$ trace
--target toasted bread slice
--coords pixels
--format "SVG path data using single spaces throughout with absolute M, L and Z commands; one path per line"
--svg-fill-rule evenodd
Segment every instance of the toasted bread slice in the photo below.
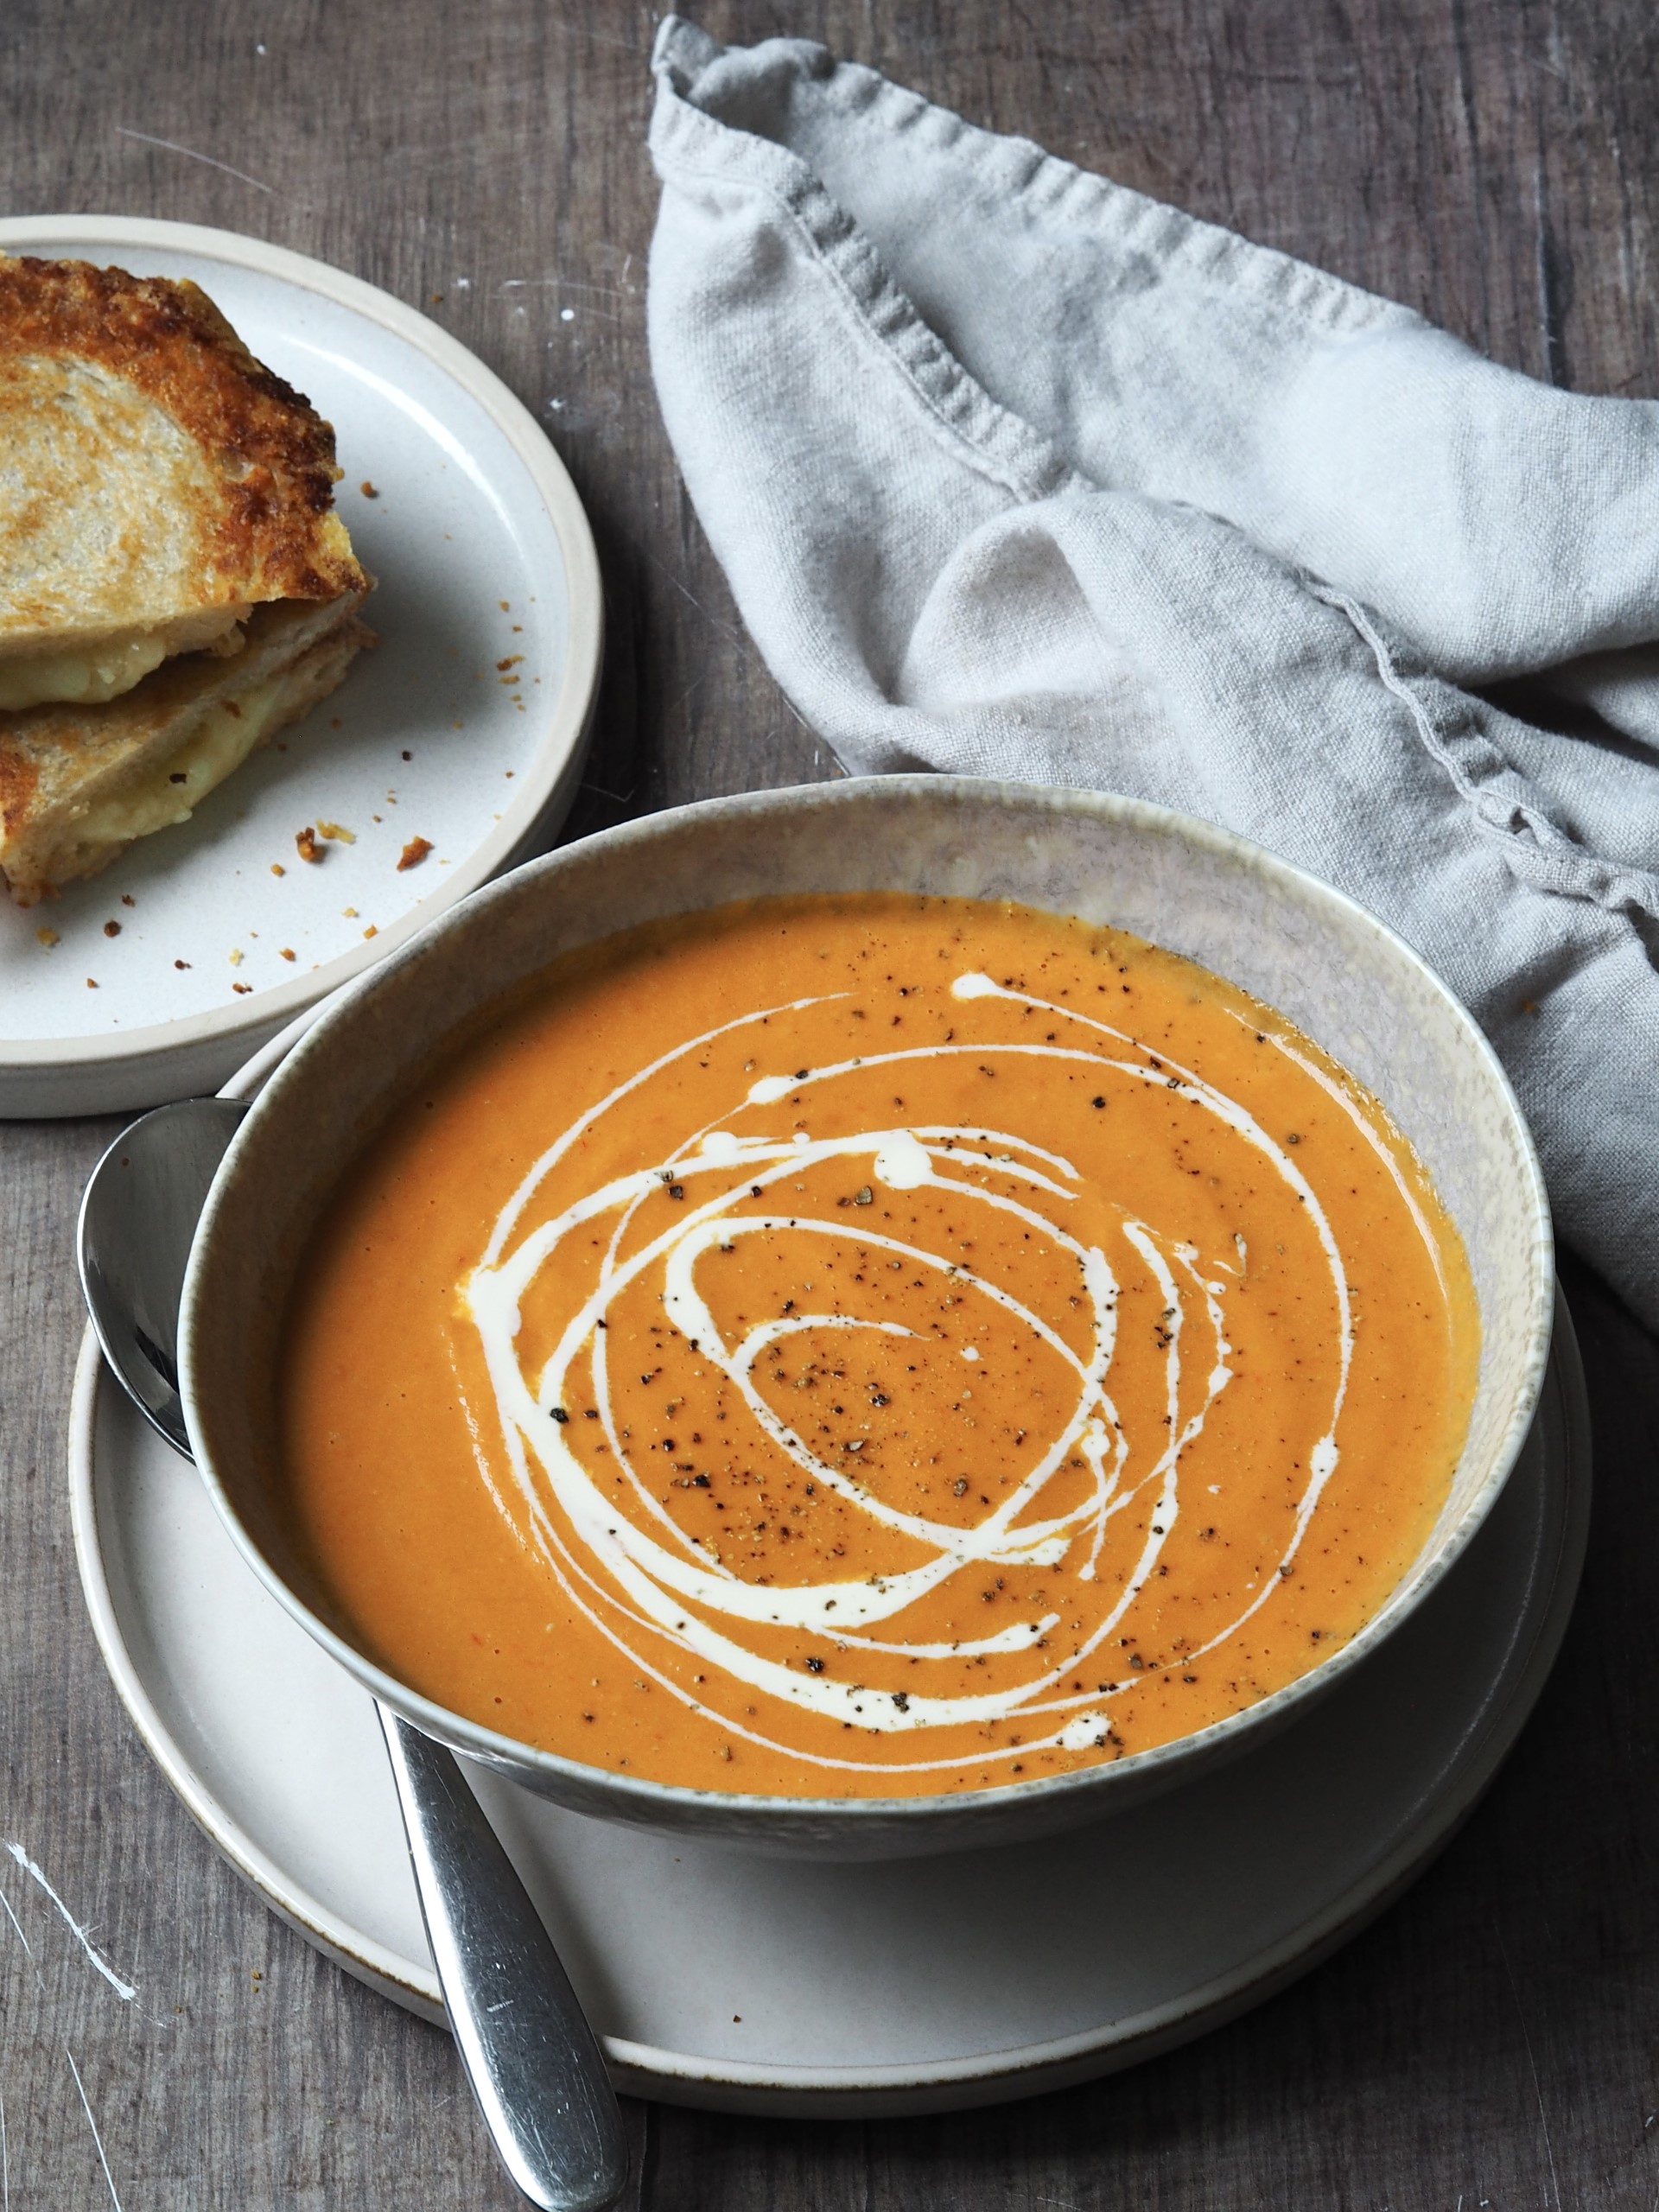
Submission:
M 195 285 L 68 262 L 0 256 L 0 714 L 55 701 L 89 708 L 116 698 L 181 652 L 236 652 L 250 610 L 278 601 L 328 606 L 368 588 L 331 499 L 337 477 L 332 430 L 304 398 L 255 359 L 212 302 Z
M 30 906 L 69 880 L 98 872 L 137 836 L 188 820 L 196 804 L 274 732 L 302 716 L 340 683 L 353 655 L 374 636 L 356 617 L 364 590 L 319 603 L 296 599 L 257 608 L 249 620 L 245 647 L 232 659 L 200 652 L 172 659 L 118 699 L 89 709 L 48 704 L 0 715 L 0 868 L 16 904 Z

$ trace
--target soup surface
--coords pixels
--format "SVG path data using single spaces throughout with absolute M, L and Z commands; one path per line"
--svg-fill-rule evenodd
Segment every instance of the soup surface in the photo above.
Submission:
M 1301 1675 L 1378 1611 L 1419 1550 L 1447 1492 L 1473 1392 L 1478 1324 L 1462 1248 L 1413 1155 L 1373 1100 L 1280 1015 L 1191 963 L 1134 938 L 1012 906 L 865 894 L 752 902 L 631 932 L 563 960 L 414 1095 L 351 1172 L 300 1276 L 280 1363 L 279 1427 L 295 1526 L 341 1626 L 385 1667 L 445 1707 L 572 1759 L 677 1784 L 810 1796 L 938 1793 L 1031 1779 L 1152 1746 L 1217 1721 Z

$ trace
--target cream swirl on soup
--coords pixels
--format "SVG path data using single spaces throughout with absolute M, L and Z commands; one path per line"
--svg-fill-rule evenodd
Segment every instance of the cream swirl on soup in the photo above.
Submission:
M 1389 1402 L 1428 1346 L 1448 1370 L 1456 1353 L 1446 1282 L 1461 1257 L 1411 1158 L 1370 1100 L 1277 1017 L 1188 964 L 1122 938 L 961 901 L 781 901 L 637 935 L 565 1003 L 560 1033 L 639 1035 L 663 1018 L 660 962 L 685 960 L 686 1003 L 701 1004 L 723 955 L 719 1014 L 644 1054 L 593 1047 L 571 1112 L 548 1109 L 566 1087 L 555 1050 L 520 1153 L 470 1263 L 450 1278 L 446 1350 L 473 1461 L 523 1575 L 544 1580 L 606 1705 L 626 1687 L 658 1738 L 685 1732 L 725 1787 L 935 1789 L 1053 1770 L 1204 1724 L 1300 1670 L 1363 1618 L 1323 1564 L 1314 1579 L 1321 1617 L 1287 1637 L 1284 1621 L 1311 1548 L 1325 1560 L 1374 1516 L 1340 1476 L 1357 1452 L 1362 1484 L 1389 1454 Z M 1444 1491 L 1460 1430 L 1454 1408 L 1433 1437 L 1402 1526 L 1373 1547 L 1376 1610 Z M 1410 1291 L 1412 1350 L 1375 1356 L 1377 1239 L 1383 1217 Z M 798 927 L 801 909 L 853 925 L 829 988 L 778 995 L 827 963 Z M 564 1720 L 540 1738 L 592 1758 L 588 1722 Z

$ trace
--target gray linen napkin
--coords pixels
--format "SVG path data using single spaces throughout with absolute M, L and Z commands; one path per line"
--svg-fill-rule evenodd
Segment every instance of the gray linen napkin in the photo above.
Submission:
M 1404 309 L 955 117 L 802 41 L 728 50 L 672 17 L 659 32 L 652 152 L 664 189 L 650 264 L 649 332 L 658 397 L 691 497 L 750 629 L 781 686 L 851 771 L 924 768 L 1115 790 L 1212 818 L 1340 885 L 1410 940 L 1471 1007 L 1504 1060 L 1537 1135 L 1561 1231 L 1656 1328 L 1659 1320 L 1659 404 L 1567 395 L 1494 365 Z M 1527 679 L 1528 720 L 1468 690 Z

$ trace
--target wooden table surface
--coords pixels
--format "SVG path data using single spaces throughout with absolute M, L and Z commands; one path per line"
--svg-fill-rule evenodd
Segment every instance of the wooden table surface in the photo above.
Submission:
M 1659 1349 L 1582 1268 L 1566 1263 L 1596 1421 L 1598 1487 L 1588 1573 L 1563 1656 L 1538 1713 L 1484 1806 L 1405 1899 L 1340 1955 L 1252 2016 L 1174 2055 L 1085 2088 L 951 2119 L 808 2125 L 633 2106 L 637 2203 L 671 2212 L 1103 2211 L 1103 2207 L 1645 2208 L 1659 2203 L 1659 1770 L 1655 1762 Z M 97 0 L 8 0 L 0 16 L 0 212 L 106 211 L 219 225 L 322 257 L 423 307 L 503 375 L 547 427 L 589 508 L 603 563 L 611 631 L 597 741 L 570 835 L 683 799 L 835 772 L 749 645 L 681 488 L 652 395 L 644 334 L 645 264 L 657 194 L 643 149 L 653 15 L 620 0 L 180 0 L 117 10 Z M 18 1840 L 143 2001 L 117 2002 L 38 1884 L 0 1859 L 16 1927 L 0 1919 L 0 2209 L 470 2211 L 519 2202 L 496 2170 L 445 2038 L 346 1978 L 278 1923 L 217 1857 L 150 1764 L 107 1682 L 80 1603 L 65 1500 L 66 1411 L 81 1320 L 70 1242 L 81 1182 L 113 1123 L 0 1126 L 0 1637 L 6 1771 L 0 1838 Z M 699 17 L 733 41 L 803 30 L 963 111 L 1409 303 L 1505 362 L 1587 392 L 1653 393 L 1659 135 L 1651 90 L 1659 27 L 1649 0 L 830 0 L 810 10 L 735 0 Z

